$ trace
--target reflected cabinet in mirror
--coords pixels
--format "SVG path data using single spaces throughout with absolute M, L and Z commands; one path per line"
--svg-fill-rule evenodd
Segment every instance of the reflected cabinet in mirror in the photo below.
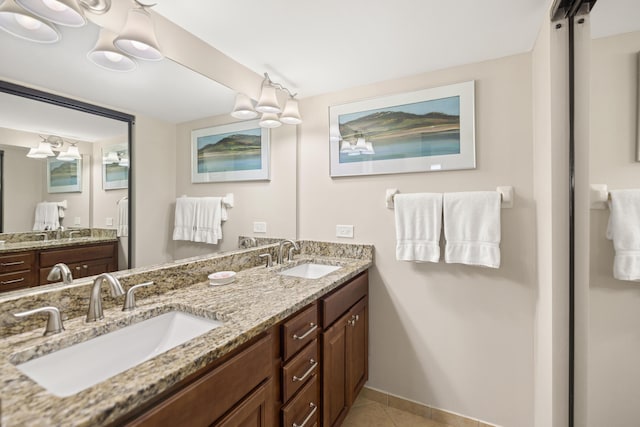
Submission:
M 588 214 L 588 265 L 586 275 L 588 282 L 583 295 L 578 298 L 578 313 L 584 313 L 577 326 L 578 340 L 584 339 L 586 345 L 578 349 L 579 370 L 577 379 L 578 425 L 597 426 L 640 426 L 640 365 L 637 358 L 640 353 L 640 282 L 623 279 L 619 269 L 639 269 L 637 265 L 618 266 L 614 271 L 615 256 L 629 256 L 640 263 L 640 209 L 638 201 L 631 201 L 632 215 L 610 224 L 612 213 L 619 205 L 609 208 L 606 203 L 590 206 Z M 585 44 L 576 53 L 577 68 L 576 79 L 588 81 L 588 170 L 583 181 L 576 185 L 606 185 L 609 192 L 617 190 L 640 190 L 640 164 L 638 160 L 638 97 L 640 37 L 640 3 L 618 0 L 598 0 L 589 16 L 585 18 L 584 28 L 576 28 L 577 42 Z M 625 206 L 616 212 L 622 213 Z

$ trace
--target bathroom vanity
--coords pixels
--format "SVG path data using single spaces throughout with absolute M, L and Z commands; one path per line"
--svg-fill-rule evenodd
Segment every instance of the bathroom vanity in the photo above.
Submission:
M 137 308 L 132 312 L 121 312 L 121 302 L 104 296 L 105 320 L 91 324 L 84 323 L 84 307 L 76 307 L 90 287 L 53 287 L 48 303 L 62 305 L 66 332 L 42 338 L 43 318 L 35 319 L 27 331 L 20 332 L 18 323 L 11 325 L 15 333 L 0 339 L 0 379 L 5 385 L 0 393 L 3 402 L 2 425 L 19 425 L 25 422 L 84 425 L 126 425 L 309 426 L 337 426 L 341 424 L 357 394 L 367 378 L 368 318 L 368 269 L 372 264 L 372 246 L 325 244 L 317 242 L 301 242 L 301 253 L 293 263 L 265 268 L 258 255 L 267 252 L 276 254 L 277 244 L 142 270 L 116 273 L 125 288 L 147 280 L 155 280 L 154 285 L 141 288 Z M 158 315 L 169 309 L 218 320 L 223 325 L 68 397 L 57 397 L 18 370 L 15 365 Z M 336 270 L 315 279 L 285 275 L 285 270 L 305 264 L 337 266 Z M 234 283 L 213 287 L 206 279 L 206 274 L 230 267 L 238 272 Z M 27 307 L 44 300 L 40 296 L 30 301 L 0 298 L 0 313 Z

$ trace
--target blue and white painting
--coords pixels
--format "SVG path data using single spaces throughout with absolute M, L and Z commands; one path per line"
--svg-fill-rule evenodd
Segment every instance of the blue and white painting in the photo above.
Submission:
M 197 174 L 208 173 L 241 171 L 252 170 L 262 170 L 262 145 L 261 128 L 252 129 L 197 137 Z
M 449 97 L 343 114 L 338 116 L 339 133 L 342 139 L 354 143 L 360 136 L 373 145 L 375 154 L 350 155 L 344 152 L 339 153 L 339 163 L 350 163 L 451 155 L 459 155 L 461 151 L 460 128 L 460 96 Z

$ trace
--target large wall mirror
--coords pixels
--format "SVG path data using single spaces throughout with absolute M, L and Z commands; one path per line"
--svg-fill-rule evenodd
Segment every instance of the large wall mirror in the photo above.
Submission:
M 579 300 L 589 306 L 577 308 L 588 313 L 587 321 L 578 323 L 578 333 L 586 338 L 586 354 L 578 354 L 586 363 L 586 378 L 577 379 L 586 387 L 576 389 L 579 401 L 584 403 L 581 416 L 586 418 L 587 426 L 632 426 L 640 424 L 640 365 L 637 358 L 640 353 L 640 286 L 638 282 L 618 280 L 613 277 L 614 250 L 612 241 L 606 238 L 610 210 L 602 206 L 589 211 L 589 224 L 588 289 L 586 298 Z M 598 0 L 586 20 L 588 32 L 578 29 L 577 34 L 588 47 L 586 58 L 575 57 L 585 68 L 577 69 L 577 78 L 588 76 L 589 95 L 588 116 L 589 148 L 588 184 L 605 184 L 609 190 L 640 189 L 640 163 L 638 159 L 638 134 L 640 61 L 640 1 Z

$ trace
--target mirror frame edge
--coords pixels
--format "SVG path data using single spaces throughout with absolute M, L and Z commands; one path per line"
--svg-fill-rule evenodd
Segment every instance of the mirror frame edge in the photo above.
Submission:
M 6 81 L 0 79 L 0 92 L 9 94 L 62 107 L 127 123 L 128 135 L 127 142 L 129 153 L 129 179 L 127 191 L 127 196 L 129 200 L 128 209 L 129 224 L 133 223 L 132 189 L 134 180 L 133 165 L 134 158 L 133 149 L 133 140 L 135 121 L 135 116 L 130 114 L 92 104 L 67 97 L 24 86 Z M 133 244 L 134 236 L 129 232 L 127 248 L 128 253 L 127 266 L 128 269 L 132 268 L 133 262 Z

